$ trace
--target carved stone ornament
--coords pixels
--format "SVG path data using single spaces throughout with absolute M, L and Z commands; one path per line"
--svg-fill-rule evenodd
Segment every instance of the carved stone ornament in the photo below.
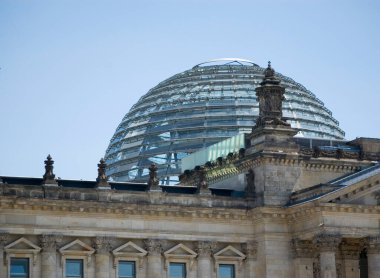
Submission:
M 7 233 L 0 233 L 0 249 L 3 249 L 6 243 L 9 239 L 9 234 Z
M 144 239 L 145 248 L 148 252 L 149 255 L 161 255 L 161 254 L 163 250 L 162 245 L 162 241 L 157 239 L 146 239 L 145 241 Z
M 333 234 L 329 234 L 321 233 L 323 234 L 319 234 L 314 237 L 313 242 L 314 246 L 321 252 L 335 252 L 341 241 L 341 239 L 340 235 Z
M 98 254 L 102 254 L 110 252 L 113 248 L 113 245 L 114 239 L 109 237 L 105 237 L 99 236 L 100 237 L 95 237 L 95 239 L 93 241 L 93 246 Z
M 161 191 L 161 189 L 159 186 L 159 180 L 157 176 L 157 172 L 158 168 L 157 168 L 156 164 L 153 163 L 149 168 L 149 175 L 148 186 L 148 190 L 153 191 Z
M 256 260 L 257 258 L 257 254 L 258 242 L 256 241 L 249 241 L 242 245 L 243 249 L 243 251 L 246 255 L 248 260 L 249 259 L 253 259 Z
M 62 240 L 62 235 L 54 234 L 44 234 L 39 237 L 40 242 L 40 246 L 41 246 L 43 251 L 46 252 L 56 252 L 57 246 Z
M 105 189 L 106 188 L 110 188 L 110 186 L 108 182 L 108 178 L 106 174 L 106 171 L 107 165 L 104 159 L 102 157 L 98 166 L 98 176 L 96 180 L 96 184 L 97 188 Z
M 196 250 L 197 252 L 199 257 L 210 257 L 213 251 L 214 250 L 215 250 L 217 244 L 216 242 L 206 241 L 199 241 Z
M 45 164 L 45 172 L 43 176 L 43 184 L 46 185 L 57 185 L 57 181 L 55 180 L 55 176 L 53 172 L 53 166 L 54 162 L 49 154 L 44 162 Z

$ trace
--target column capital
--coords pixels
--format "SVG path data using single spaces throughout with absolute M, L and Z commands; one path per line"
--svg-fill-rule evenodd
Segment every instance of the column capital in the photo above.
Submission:
M 245 253 L 247 257 L 247 259 L 257 259 L 257 252 L 258 242 L 253 240 L 252 241 L 248 241 L 242 246 Z
M 316 248 L 321 252 L 335 252 L 341 241 L 341 236 L 337 234 L 331 234 L 324 233 L 316 235 L 313 239 L 313 243 Z
M 313 258 L 315 253 L 315 249 L 312 241 L 310 240 L 303 240 L 296 238 L 294 238 L 291 242 L 291 244 L 293 251 L 294 258 Z
M 198 242 L 196 250 L 198 254 L 199 257 L 210 257 L 212 253 L 216 248 L 217 247 L 217 243 L 216 242 L 206 241 L 198 241 Z
M 99 254 L 104 254 L 109 253 L 112 249 L 114 241 L 114 239 L 110 237 L 102 236 L 97 236 L 99 237 L 95 237 L 93 241 L 93 246 L 96 250 L 96 253 Z
M 40 244 L 43 250 L 43 251 L 50 252 L 55 252 L 57 248 L 57 246 L 62 240 L 63 236 L 59 234 L 41 234 L 39 238 Z
M 343 259 L 356 260 L 358 260 L 360 255 L 360 253 L 364 246 L 363 245 L 361 242 L 356 242 L 342 241 L 342 243 L 340 247 L 341 254 Z
M 367 248 L 367 252 L 373 254 L 380 254 L 380 236 L 375 236 L 371 237 L 368 237 L 365 244 Z
M 150 255 L 161 255 L 161 254 L 163 250 L 163 241 L 158 239 L 147 239 L 143 241 L 145 242 L 144 243 L 145 247 Z

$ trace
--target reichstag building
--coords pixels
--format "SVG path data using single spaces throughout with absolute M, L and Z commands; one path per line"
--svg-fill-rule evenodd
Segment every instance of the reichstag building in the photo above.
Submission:
M 360 137 L 347 141 L 338 122 L 317 96 L 292 79 L 275 71 L 270 63 L 263 68 L 250 61 L 234 58 L 214 60 L 199 64 L 160 83 L 141 98 L 124 117 L 112 137 L 104 157 L 94 169 L 94 180 L 73 180 L 56 178 L 53 158 L 49 154 L 41 166 L 42 177 L 0 176 L 0 278 L 11 278 L 320 278 L 380 278 L 380 139 Z

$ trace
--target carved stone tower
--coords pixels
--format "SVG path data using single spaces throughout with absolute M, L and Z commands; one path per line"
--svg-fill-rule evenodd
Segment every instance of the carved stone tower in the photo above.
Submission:
M 264 72 L 264 78 L 259 87 L 256 88 L 256 94 L 259 104 L 259 117 L 251 133 L 251 144 L 252 148 L 248 151 L 250 153 L 263 150 L 279 152 L 277 151 L 298 152 L 298 147 L 293 142 L 292 138 L 298 131 L 294 129 L 283 119 L 282 110 L 282 103 L 284 99 L 285 88 L 280 85 L 280 79 L 275 76 L 275 72 L 268 61 L 268 66 Z
M 269 61 L 267 69 L 264 72 L 264 79 L 256 89 L 256 93 L 259 103 L 259 117 L 250 135 L 250 146 L 246 152 L 249 156 L 262 158 L 262 163 L 252 168 L 247 175 L 247 184 L 255 184 L 253 193 L 257 200 L 258 204 L 265 205 L 285 205 L 300 174 L 300 170 L 298 166 L 284 164 L 277 161 L 297 160 L 299 148 L 292 138 L 298 131 L 292 128 L 285 120 L 282 114 L 282 105 L 285 89 L 280 84 L 281 81 L 275 76 L 275 72 Z
M 256 127 L 263 126 L 274 126 L 278 125 L 287 126 L 291 126 L 285 122 L 282 118 L 282 101 L 284 100 L 284 96 L 285 88 L 280 85 L 280 79 L 276 78 L 274 69 L 271 68 L 271 64 L 272 63 L 268 62 L 268 66 L 264 73 L 264 78 L 259 87 L 255 89 L 259 104 L 259 117 L 256 123 Z

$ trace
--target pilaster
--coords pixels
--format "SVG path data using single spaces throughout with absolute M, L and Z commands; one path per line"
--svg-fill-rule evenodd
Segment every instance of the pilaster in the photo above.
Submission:
M 211 255 L 216 246 L 216 242 L 203 241 L 199 241 L 196 250 L 198 254 L 198 260 L 197 277 L 212 277 L 212 264 Z
M 62 241 L 62 237 L 61 235 L 51 234 L 44 234 L 39 237 L 41 248 L 42 246 L 41 259 L 41 277 L 43 278 L 47 278 L 56 277 L 57 273 L 58 260 L 57 257 L 57 250 L 58 244 Z
M 319 253 L 320 263 L 320 269 L 321 277 L 325 278 L 337 278 L 336 261 L 336 251 L 341 241 L 341 237 L 339 235 L 329 234 L 318 234 L 313 240 L 314 245 L 317 249 Z
M 312 241 L 296 239 L 293 239 L 291 243 L 293 250 L 294 260 L 295 278 L 313 278 L 313 263 L 315 252 Z
M 147 252 L 148 250 L 147 263 L 147 278 L 153 278 L 162 277 L 162 271 L 163 273 L 162 264 L 163 266 L 162 259 L 162 241 L 157 239 L 148 239 L 144 241 L 144 242 Z
M 8 277 L 6 276 L 7 274 L 6 269 L 6 265 L 4 257 L 4 247 L 9 239 L 9 235 L 6 233 L 0 233 L 0 277 Z
M 246 259 L 245 268 L 246 266 L 245 272 L 245 276 L 246 278 L 257 277 L 257 269 L 256 271 L 257 265 L 257 249 L 258 245 L 257 241 L 249 241 L 243 245 L 243 250 L 246 255 Z
M 343 274 L 345 278 L 355 278 L 359 277 L 360 273 L 359 264 L 359 258 L 362 247 L 360 244 L 346 241 L 342 242 L 342 243 L 340 248 L 343 261 Z
M 380 277 L 380 237 L 369 237 L 367 243 L 367 248 L 368 268 L 368 278 L 375 278 Z
M 109 278 L 110 276 L 110 271 L 111 267 L 110 260 L 110 252 L 112 248 L 113 239 L 108 237 L 96 237 L 94 240 L 94 247 L 96 251 L 95 256 L 95 277 L 98 278 Z

